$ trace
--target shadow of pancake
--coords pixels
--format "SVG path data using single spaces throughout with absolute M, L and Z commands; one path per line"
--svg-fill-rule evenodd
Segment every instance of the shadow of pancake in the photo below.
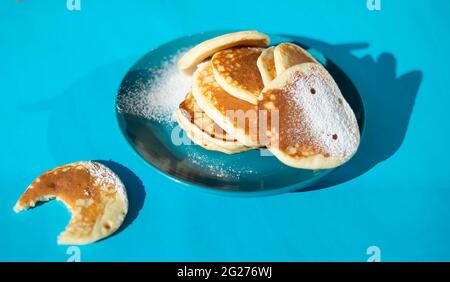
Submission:
M 306 48 L 316 50 L 325 56 L 327 62 L 326 66 L 336 81 L 350 105 L 354 108 L 353 97 L 360 96 L 363 102 L 365 111 L 365 121 L 360 146 L 354 157 L 347 163 L 333 171 L 325 178 L 312 186 L 301 191 L 309 191 L 331 187 L 351 180 L 365 173 L 380 163 L 394 155 L 404 140 L 415 101 L 423 75 L 421 71 L 415 70 L 399 76 L 396 72 L 396 60 L 392 53 L 382 53 L 376 61 L 369 55 L 359 58 L 352 54 L 352 50 L 367 48 L 368 44 L 364 43 L 333 45 L 312 39 L 286 35 L 286 37 L 294 38 L 293 42 Z
M 110 169 L 117 174 L 124 184 L 126 189 L 128 200 L 128 212 L 126 217 L 124 221 L 120 227 L 113 235 L 117 235 L 133 222 L 137 217 L 140 211 L 143 207 L 146 194 L 142 181 L 128 168 L 118 163 L 111 160 L 94 160 L 106 166 Z

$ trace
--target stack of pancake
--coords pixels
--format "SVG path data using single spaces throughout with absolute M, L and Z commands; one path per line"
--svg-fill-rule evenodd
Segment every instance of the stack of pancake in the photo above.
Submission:
M 255 31 L 244 31 L 222 35 L 198 44 L 182 56 L 178 63 L 178 68 L 183 74 L 192 76 L 192 88 L 178 107 L 177 118 L 178 122 L 193 142 L 209 150 L 214 150 L 230 154 L 258 148 L 266 147 L 282 162 L 293 167 L 308 169 L 318 169 L 335 167 L 344 163 L 354 155 L 359 145 L 359 130 L 354 113 L 344 98 L 330 74 L 306 50 L 292 43 L 283 43 L 273 47 L 265 48 L 270 42 L 268 35 Z

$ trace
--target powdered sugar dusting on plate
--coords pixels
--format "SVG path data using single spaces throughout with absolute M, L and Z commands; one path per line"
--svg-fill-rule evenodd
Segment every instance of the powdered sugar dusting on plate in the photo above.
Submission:
M 221 163 L 216 160 L 210 158 L 209 156 L 195 152 L 192 152 L 188 157 L 190 161 L 194 164 L 202 167 L 218 178 L 223 178 L 240 179 L 242 176 L 254 174 L 258 173 L 255 170 L 246 168 L 242 169 L 236 169 L 231 166 Z
M 119 96 L 117 102 L 117 109 L 119 113 L 123 113 L 130 114 L 162 122 L 175 122 L 174 113 L 178 107 L 179 103 L 183 101 L 185 96 L 191 87 L 191 78 L 185 76 L 179 72 L 176 64 L 178 60 L 185 53 L 182 51 L 164 61 L 159 68 L 149 68 L 144 71 L 148 72 L 143 76 L 151 78 L 143 81 L 136 80 L 134 88 L 130 89 L 124 94 Z

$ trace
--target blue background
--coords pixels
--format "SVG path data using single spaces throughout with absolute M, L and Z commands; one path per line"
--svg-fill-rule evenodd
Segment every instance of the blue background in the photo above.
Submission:
M 380 247 L 382 261 L 450 261 L 450 182 L 448 141 L 450 137 L 448 75 L 450 40 L 448 32 L 450 1 L 381 1 L 381 11 L 368 11 L 365 0 L 342 1 L 225 1 L 226 5 L 212 1 L 81 1 L 81 11 L 68 11 L 65 0 L 0 0 L 0 7 L 0 180 L 0 261 L 67 261 L 67 246 L 58 246 L 55 239 L 70 218 L 64 206 L 54 201 L 17 215 L 12 210 L 14 203 L 31 181 L 42 172 L 59 165 L 85 159 L 112 161 L 111 165 L 124 174 L 134 206 L 124 228 L 114 236 L 92 245 L 80 247 L 82 261 L 148 260 L 153 261 L 205 261 L 214 260 L 267 261 L 366 261 L 370 256 L 365 252 L 370 245 Z M 178 184 L 156 172 L 134 153 L 121 134 L 115 119 L 114 100 L 121 80 L 133 64 L 148 51 L 170 40 L 193 33 L 219 29 L 256 29 L 270 33 L 300 36 L 302 41 L 320 50 L 346 72 L 360 92 L 366 106 L 367 116 L 365 139 L 357 156 L 324 182 L 311 191 L 256 198 L 244 198 L 220 196 Z

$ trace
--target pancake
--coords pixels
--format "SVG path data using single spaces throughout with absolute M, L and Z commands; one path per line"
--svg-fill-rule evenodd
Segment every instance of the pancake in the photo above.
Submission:
M 274 51 L 275 47 L 269 47 L 262 52 L 257 61 L 257 66 L 258 68 L 263 81 L 264 85 L 265 86 L 276 77 L 276 73 L 274 59 Z
M 190 91 L 186 96 L 184 101 L 179 106 L 177 114 L 177 120 L 179 125 L 187 134 L 192 141 L 197 144 L 208 150 L 213 150 L 223 152 L 228 154 L 232 154 L 248 150 L 250 149 L 225 132 L 221 127 L 205 114 L 205 112 L 199 108 L 193 96 Z
M 269 37 L 262 33 L 255 31 L 241 31 L 222 35 L 205 41 L 197 45 L 184 54 L 178 62 L 178 67 L 181 72 L 186 75 L 192 75 L 195 70 L 197 65 L 217 52 L 226 49 L 238 46 L 248 46 L 263 47 L 268 45 L 270 41 Z
M 190 130 L 189 125 L 190 124 L 182 124 L 186 121 L 181 121 L 179 120 L 180 116 L 178 115 L 177 114 L 177 119 L 180 126 L 185 132 L 189 139 L 194 143 L 202 147 L 207 150 L 212 151 L 216 151 L 228 154 L 233 154 L 248 150 L 251 148 L 244 146 L 240 147 L 234 146 L 236 147 L 228 146 L 220 146 L 212 142 L 211 142 L 206 138 L 197 132 L 193 131 L 195 130 Z
M 298 64 L 310 62 L 313 63 L 317 63 L 317 61 L 305 50 L 297 45 L 290 43 L 281 43 L 275 47 L 274 52 L 274 59 L 276 74 L 279 75 L 291 67 Z
M 257 106 L 243 100 L 237 98 L 231 95 L 221 88 L 215 80 L 211 62 L 200 64 L 193 77 L 192 93 L 200 108 L 216 123 L 228 133 L 246 146 L 255 147 L 259 147 L 258 136 L 258 117 Z
M 270 110 L 274 109 L 278 110 L 278 116 L 274 117 L 269 110 L 269 120 L 279 118 L 278 129 L 268 125 L 268 140 L 267 147 L 280 161 L 292 167 L 308 169 L 322 169 L 336 167 L 348 161 L 355 153 L 359 145 L 360 135 L 356 118 L 351 108 L 342 95 L 337 85 L 331 76 L 322 65 L 314 63 L 304 63 L 290 68 L 273 80 L 262 92 L 262 96 L 258 106 L 262 109 Z
M 58 244 L 64 244 L 79 245 L 92 243 L 108 236 L 117 230 L 122 223 L 128 211 L 128 202 L 125 188 L 118 176 L 108 168 L 100 163 L 89 161 L 84 161 L 61 166 L 46 172 L 41 175 L 34 180 L 19 199 L 14 208 L 15 212 L 34 207 L 37 202 L 44 202 L 55 198 L 63 202 L 68 208 L 72 215 L 71 219 L 64 232 L 61 233 L 58 238 Z
M 211 60 L 215 79 L 220 86 L 227 92 L 235 97 L 256 105 L 258 100 L 259 95 L 264 86 L 262 78 L 257 65 L 257 61 L 263 50 L 262 48 L 242 47 L 237 48 L 233 48 L 221 51 L 214 54 Z

